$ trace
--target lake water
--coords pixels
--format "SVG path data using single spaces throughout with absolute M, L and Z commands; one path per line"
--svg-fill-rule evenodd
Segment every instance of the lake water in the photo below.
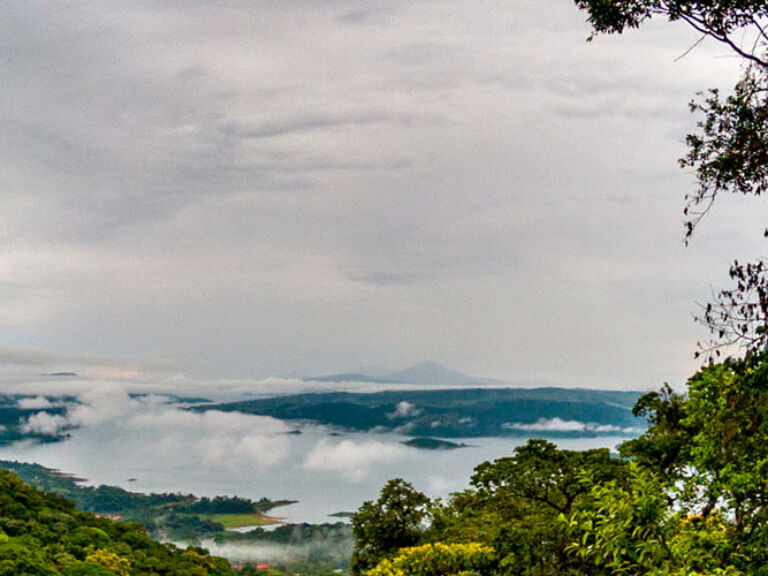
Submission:
M 133 491 L 193 493 L 200 496 L 237 495 L 243 497 L 299 500 L 296 504 L 276 509 L 272 513 L 291 522 L 321 523 L 338 520 L 327 516 L 336 512 L 356 510 L 365 500 L 375 499 L 387 479 L 401 477 L 432 497 L 444 497 L 467 486 L 474 467 L 484 461 L 510 455 L 523 439 L 477 438 L 464 440 L 473 447 L 442 451 L 432 451 L 406 447 L 401 443 L 407 437 L 391 434 L 347 433 L 339 434 L 325 427 L 308 425 L 299 427 L 270 418 L 218 412 L 190 413 L 173 406 L 123 399 L 118 404 L 87 406 L 93 409 L 71 417 L 79 426 L 68 440 L 54 444 L 34 445 L 24 444 L 0 448 L 0 459 L 35 462 L 84 477 L 92 484 L 113 484 Z M 623 440 L 616 437 L 553 440 L 566 449 L 613 448 Z

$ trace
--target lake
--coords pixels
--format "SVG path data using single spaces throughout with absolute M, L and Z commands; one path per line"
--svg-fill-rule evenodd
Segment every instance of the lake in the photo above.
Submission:
M 337 521 L 328 514 L 355 510 L 366 500 L 375 499 L 386 480 L 400 476 L 431 497 L 444 497 L 467 486 L 474 467 L 481 462 L 509 455 L 526 440 L 518 438 L 475 438 L 463 440 L 472 447 L 435 451 L 407 447 L 400 443 L 408 437 L 387 433 L 338 433 L 324 426 L 291 424 L 267 417 L 218 412 L 192 413 L 167 404 L 125 398 L 113 399 L 107 405 L 91 404 L 69 417 L 79 426 L 66 441 L 50 444 L 21 444 L 0 448 L 0 459 L 34 462 L 87 478 L 89 484 L 113 484 L 133 491 L 192 493 L 199 496 L 236 495 L 243 497 L 298 500 L 298 503 L 273 510 L 273 514 L 292 522 L 320 523 Z M 565 449 L 615 448 L 624 438 L 603 437 L 552 440 Z

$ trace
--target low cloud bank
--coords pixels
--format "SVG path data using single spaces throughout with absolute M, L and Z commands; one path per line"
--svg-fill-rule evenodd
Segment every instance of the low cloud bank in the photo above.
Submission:
M 218 544 L 212 540 L 205 540 L 200 543 L 214 555 L 222 556 L 233 562 L 244 562 L 276 564 L 295 569 L 300 568 L 300 564 L 315 563 L 319 560 L 346 569 L 353 550 L 353 540 L 350 534 L 346 536 L 314 536 L 311 541 L 298 543 L 249 542 L 229 543 Z
M 522 423 L 516 422 L 503 424 L 503 428 L 514 430 L 537 432 L 575 432 L 598 433 L 632 433 L 637 430 L 634 428 L 623 428 L 615 425 L 590 423 L 572 420 L 565 420 L 555 417 L 550 419 L 546 418 L 541 418 L 533 423 Z
M 351 482 L 361 482 L 367 477 L 374 465 L 393 461 L 408 456 L 408 449 L 400 445 L 374 440 L 366 440 L 360 441 L 347 439 L 337 442 L 325 439 L 321 439 L 309 453 L 303 464 L 304 469 L 320 472 L 331 472 L 338 473 Z
M 75 401 L 68 404 L 63 415 L 41 411 L 29 416 L 21 427 L 23 432 L 54 437 L 65 431 L 78 429 L 103 443 L 112 442 L 115 452 L 139 462 L 144 458 L 161 458 L 170 465 L 225 465 L 231 463 L 256 463 L 262 467 L 272 466 L 284 459 L 290 450 L 289 439 L 284 435 L 290 429 L 286 424 L 270 417 L 212 411 L 197 413 L 169 403 L 168 397 L 156 396 L 132 397 L 123 387 L 112 383 L 104 383 L 78 394 Z
M 25 398 L 20 398 L 17 402 L 18 407 L 24 409 L 45 409 L 53 407 L 53 405 L 47 397 L 41 396 L 35 396 L 37 397 Z
M 20 428 L 23 433 L 28 434 L 34 434 L 53 437 L 57 436 L 68 427 L 68 421 L 66 417 L 44 412 L 39 412 L 29 417 L 25 423 Z

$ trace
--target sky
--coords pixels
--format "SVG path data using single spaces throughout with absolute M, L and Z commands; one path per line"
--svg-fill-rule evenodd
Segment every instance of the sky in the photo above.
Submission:
M 653 389 L 666 381 L 679 388 L 698 366 L 692 355 L 706 332 L 691 319 L 713 289 L 726 285 L 729 260 L 757 256 L 762 231 L 756 201 L 722 198 L 686 248 L 683 244 L 683 197 L 695 189 L 695 178 L 676 165 L 695 122 L 687 106 L 698 90 L 733 85 L 741 64 L 722 47 L 706 43 L 684 56 L 697 37 L 691 29 L 659 21 L 622 36 L 586 40 L 590 32 L 585 16 L 566 0 L 460 1 L 279 0 L 50 2 L 28 0 L 3 2 L 0 12 L 0 386 L 47 382 L 42 373 L 71 370 L 90 380 L 186 390 L 288 385 L 293 377 L 380 365 L 397 369 L 428 359 L 471 374 L 519 382 L 602 388 Z

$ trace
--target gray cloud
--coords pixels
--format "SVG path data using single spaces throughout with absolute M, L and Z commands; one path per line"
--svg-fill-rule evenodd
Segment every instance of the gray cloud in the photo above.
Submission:
M 99 378 L 113 365 L 144 378 L 144 358 L 174 358 L 174 369 L 194 379 L 256 378 L 293 371 L 319 373 L 361 364 L 404 365 L 430 357 L 476 374 L 589 385 L 647 387 L 664 380 L 680 382 L 694 366 L 689 353 L 699 333 L 689 320 L 692 301 L 703 299 L 736 246 L 754 246 L 728 230 L 728 221 L 757 221 L 734 205 L 688 252 L 680 248 L 680 208 L 692 177 L 675 170 L 689 118 L 684 104 L 697 89 L 730 83 L 739 67 L 709 45 L 675 63 L 692 39 L 687 29 L 654 25 L 637 34 L 585 43 L 588 30 L 579 11 L 555 1 L 469 5 L 457 2 L 360 3 L 246 2 L 68 3 L 66 7 L 32 0 L 1 9 L 0 164 L 0 338 L 11 348 L 49 349 L 54 356 L 3 367 L 14 379 L 35 379 L 23 366 L 91 366 L 88 377 Z
M 379 113 L 372 113 L 365 115 L 351 115 L 346 117 L 316 116 L 308 116 L 292 119 L 281 123 L 267 122 L 254 126 L 241 126 L 230 124 L 221 127 L 222 131 L 228 136 L 232 135 L 241 138 L 254 138 L 258 139 L 282 136 L 292 134 L 328 129 L 341 128 L 353 126 L 362 126 L 379 123 L 387 120 L 387 116 Z

